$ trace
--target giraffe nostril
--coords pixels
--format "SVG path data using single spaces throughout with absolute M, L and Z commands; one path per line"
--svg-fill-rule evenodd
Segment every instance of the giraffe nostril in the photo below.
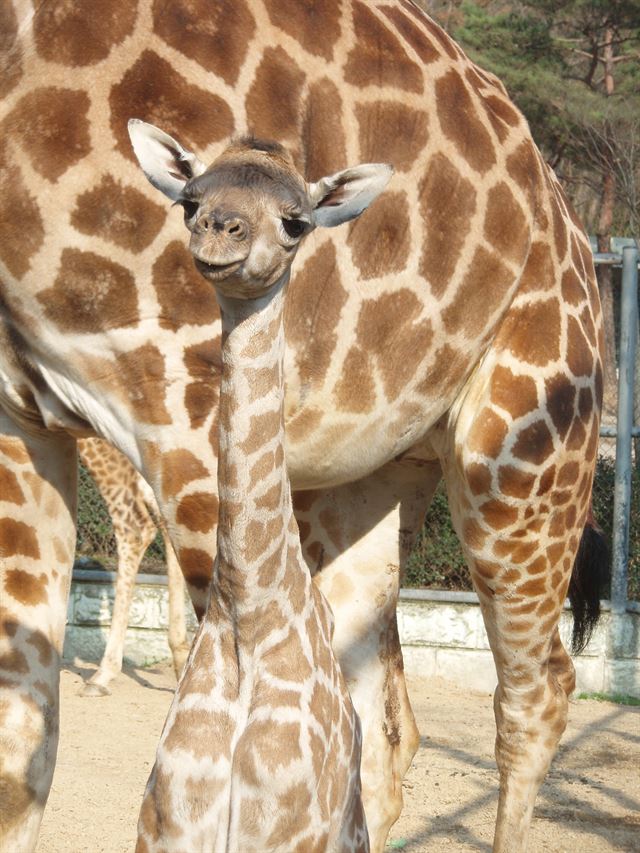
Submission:
M 239 218 L 235 218 L 227 221 L 225 224 L 226 233 L 230 236 L 238 240 L 244 239 L 247 232 L 246 224 Z

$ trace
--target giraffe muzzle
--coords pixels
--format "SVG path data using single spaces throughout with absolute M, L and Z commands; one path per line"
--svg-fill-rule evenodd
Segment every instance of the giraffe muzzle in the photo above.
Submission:
M 200 273 L 208 279 L 214 281 L 218 281 L 236 272 L 243 264 L 245 257 L 228 262 L 211 262 L 194 255 L 194 260 L 196 267 Z

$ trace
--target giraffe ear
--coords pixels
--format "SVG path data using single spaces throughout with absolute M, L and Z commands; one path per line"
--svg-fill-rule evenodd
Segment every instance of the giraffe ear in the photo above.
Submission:
M 196 155 L 186 150 L 170 136 L 152 125 L 137 119 L 129 119 L 128 130 L 134 152 L 146 176 L 152 185 L 174 201 L 178 200 L 187 181 L 203 173 L 206 168 Z
M 314 222 L 316 226 L 333 227 L 357 217 L 374 201 L 387 185 L 394 171 L 392 166 L 385 164 L 363 164 L 322 178 L 317 182 L 309 185 L 309 192 L 314 211 Z

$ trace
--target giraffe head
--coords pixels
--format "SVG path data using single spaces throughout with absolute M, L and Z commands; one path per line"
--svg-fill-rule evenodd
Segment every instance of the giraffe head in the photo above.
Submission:
M 138 161 L 152 185 L 183 207 L 186 225 L 191 234 L 190 247 L 198 270 L 224 295 L 247 299 L 261 296 L 287 275 L 302 239 L 316 227 L 332 227 L 358 217 L 383 190 L 393 173 L 392 167 L 385 164 L 366 164 L 347 169 L 308 184 L 297 171 L 290 155 L 279 143 L 247 137 L 234 141 L 208 168 L 192 153 L 185 150 L 176 140 L 152 125 L 134 119 L 129 122 L 129 132 Z

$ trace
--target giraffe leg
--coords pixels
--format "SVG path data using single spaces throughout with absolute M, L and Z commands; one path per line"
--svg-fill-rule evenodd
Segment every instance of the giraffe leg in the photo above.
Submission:
M 498 684 L 494 696 L 494 709 L 497 731 L 495 753 L 500 776 L 500 793 L 493 853 L 522 852 L 527 849 L 527 839 L 536 796 L 554 755 L 567 721 L 568 695 L 575 686 L 574 667 L 559 638 L 558 624 L 568 582 L 568 572 L 559 569 L 557 564 L 544 566 L 539 575 L 525 575 L 519 585 L 510 580 L 519 571 L 509 562 L 491 562 L 466 550 L 498 674 Z M 558 588 L 543 592 L 541 587 L 557 573 Z M 535 586 L 539 594 L 532 597 L 526 591 L 519 594 L 518 588 Z M 572 562 L 573 553 L 561 557 L 561 562 Z
M 187 632 L 185 612 L 185 584 L 181 569 L 170 540 L 163 524 L 160 528 L 164 541 L 167 567 L 168 585 L 169 615 L 168 640 L 172 655 L 174 669 L 177 679 L 179 679 L 187 659 L 191 644 Z
M 453 521 L 463 546 L 478 595 L 499 679 L 494 699 L 497 732 L 496 757 L 500 775 L 500 791 L 494 853 L 525 852 L 536 795 L 555 753 L 567 720 L 568 694 L 574 686 L 574 668 L 559 638 L 558 627 L 589 506 L 598 423 L 595 414 L 585 419 L 574 401 L 579 395 L 565 388 L 561 404 L 536 394 L 532 380 L 527 415 L 519 415 L 525 405 L 517 393 L 524 380 L 514 374 L 509 394 L 492 380 L 496 373 L 487 378 L 479 374 L 458 414 L 454 431 L 454 445 L 443 464 Z M 511 431 L 506 408 L 493 406 L 498 387 L 502 404 L 513 408 Z M 505 383 L 506 372 L 498 367 L 500 382 Z
M 64 435 L 31 432 L 23 434 L 0 412 L 0 556 L 0 843 L 0 850 L 26 852 L 34 849 L 53 774 L 59 733 L 59 671 L 64 635 L 71 568 L 75 546 L 76 474 L 75 441 Z
M 118 504 L 111 505 L 121 495 L 109 495 L 106 491 L 101 489 L 111 514 L 118 553 L 118 563 L 114 603 L 110 628 L 104 653 L 98 669 L 79 691 L 82 696 L 90 697 L 110 695 L 109 683 L 121 672 L 124 653 L 124 646 L 135 582 L 139 567 L 146 550 L 155 537 L 156 527 L 145 507 L 136 492 L 132 490 L 132 504 L 128 512 L 124 514 Z
M 327 491 L 298 493 L 294 499 L 305 554 L 316 580 L 330 603 L 335 617 L 334 646 L 363 728 L 363 750 L 361 770 L 363 796 L 372 853 L 380 853 L 384 848 L 389 830 L 400 814 L 402 807 L 402 781 L 418 746 L 419 736 L 405 686 L 402 657 L 396 621 L 396 607 L 402 569 L 441 474 L 439 463 L 406 460 L 391 463 L 364 480 Z

